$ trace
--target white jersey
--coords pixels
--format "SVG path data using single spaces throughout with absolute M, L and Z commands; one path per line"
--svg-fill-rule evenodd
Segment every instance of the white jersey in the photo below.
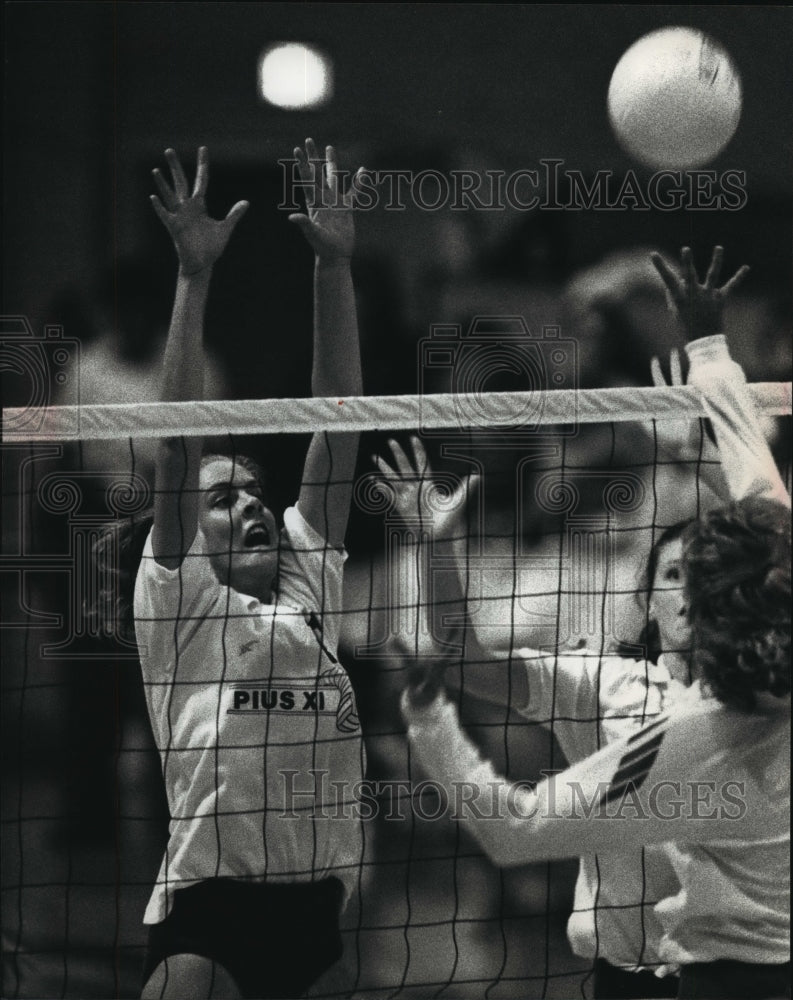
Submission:
M 583 653 L 551 655 L 524 648 L 516 654 L 525 659 L 530 703 L 517 711 L 526 718 L 541 723 L 552 731 L 570 765 L 595 753 L 604 744 L 636 731 L 687 691 L 684 685 L 672 678 L 661 655 L 658 664 L 614 656 L 600 656 Z M 659 955 L 664 928 L 653 910 L 656 903 L 677 892 L 680 887 L 673 868 L 662 847 L 653 846 L 629 852 L 616 850 L 581 857 L 572 913 L 566 927 L 573 952 L 588 959 L 605 958 L 614 966 L 635 970 L 646 968 L 662 973 L 670 971 Z
M 598 955 L 621 967 L 656 966 L 659 972 L 681 963 L 731 957 L 752 961 L 784 961 L 789 893 L 787 878 L 775 879 L 773 889 L 761 891 L 769 906 L 757 905 L 757 883 L 748 878 L 740 856 L 750 850 L 756 859 L 776 857 L 779 847 L 774 837 L 770 842 L 714 851 L 676 844 L 582 858 L 568 934 L 575 952 L 589 958 Z M 539 659 L 531 652 L 527 658 L 530 701 L 523 715 L 550 724 L 569 763 L 580 761 L 606 743 L 625 734 L 682 697 L 698 698 L 698 688 L 683 696 L 683 686 L 671 680 L 661 657 L 657 666 L 614 659 L 601 660 L 569 656 Z M 718 437 L 722 468 L 732 499 L 760 494 L 788 506 L 791 501 L 767 446 L 741 367 L 731 360 L 723 334 L 692 342 L 686 347 L 691 365 L 688 381 L 699 388 Z M 667 897 L 654 913 L 650 905 Z
M 222 877 L 271 882 L 310 882 L 333 874 L 342 880 L 349 894 L 358 876 L 362 857 L 362 834 L 355 802 L 365 770 L 365 754 L 351 683 L 336 658 L 342 606 L 343 551 L 330 549 L 294 507 L 286 510 L 280 541 L 277 602 L 269 606 L 219 583 L 203 550 L 200 531 L 180 568 L 168 570 L 154 560 L 149 536 L 135 586 L 135 624 L 151 726 L 161 758 L 171 817 L 169 842 L 144 919 L 147 924 L 161 922 L 170 910 L 174 891 L 207 878 Z
M 665 933 L 661 943 L 661 956 L 671 963 L 729 958 L 777 964 L 789 959 L 789 893 L 790 727 L 789 704 L 782 704 L 774 711 L 749 715 L 731 710 L 713 698 L 683 697 L 672 709 L 630 736 L 611 742 L 597 753 L 542 782 L 533 790 L 500 777 L 463 732 L 455 707 L 441 694 L 431 705 L 417 710 L 403 697 L 403 708 L 415 757 L 429 777 L 440 783 L 457 819 L 466 827 L 495 863 L 504 867 L 617 850 L 628 852 L 652 844 L 675 843 L 681 862 L 676 868 L 682 892 L 655 907 Z
M 688 382 L 699 389 L 717 437 L 720 459 L 731 497 L 736 500 L 755 495 L 761 495 L 790 507 L 790 497 L 770 452 L 753 399 L 746 389 L 746 378 L 742 368 L 730 358 L 725 337 L 720 334 L 690 342 L 686 347 L 690 363 Z
M 790 825 L 781 833 L 738 844 L 667 844 L 667 853 L 682 885 L 678 893 L 658 905 L 655 912 L 665 928 L 660 949 L 671 963 L 707 962 L 723 958 L 760 963 L 784 963 L 790 959 Z M 746 390 L 746 377 L 741 367 L 731 359 L 723 334 L 691 342 L 686 348 L 690 363 L 688 382 L 699 387 L 717 436 L 722 467 L 733 500 L 750 496 L 763 496 L 789 507 L 790 497 L 768 448 L 752 398 Z M 768 788 L 778 787 L 782 801 L 789 801 L 789 763 L 769 753 L 767 780 Z
M 551 725 L 570 764 L 581 761 L 571 780 L 595 794 L 602 754 L 588 756 L 674 704 L 681 722 L 670 728 L 680 742 L 657 781 L 673 783 L 694 780 L 702 767 L 703 781 L 718 780 L 718 787 L 738 781 L 757 803 L 745 840 L 738 838 L 736 821 L 717 829 L 717 822 L 701 823 L 695 815 L 682 824 L 664 816 L 669 844 L 647 847 L 666 840 L 663 823 L 652 823 L 652 810 L 635 825 L 605 824 L 607 835 L 594 824 L 584 831 L 579 823 L 523 825 L 525 838 L 516 837 L 508 850 L 501 824 L 472 824 L 472 831 L 491 856 L 510 865 L 597 849 L 598 857 L 583 857 L 568 934 L 577 953 L 588 956 L 600 955 L 629 969 L 659 961 L 667 966 L 726 958 L 763 963 L 785 962 L 789 957 L 789 711 L 766 717 L 734 714 L 712 699 L 704 699 L 697 685 L 684 694 L 659 661 L 658 666 L 577 656 L 545 657 L 525 651 L 531 701 L 521 714 Z M 790 499 L 766 443 L 742 369 L 731 360 L 723 335 L 689 343 L 690 383 L 699 387 L 717 435 L 723 471 L 733 500 L 758 494 L 789 506 Z M 476 772 L 483 783 L 499 779 L 457 745 L 456 716 L 449 705 L 437 718 L 444 719 L 443 755 L 454 761 L 456 777 Z M 628 777 L 638 761 L 642 778 L 642 750 L 621 741 Z M 433 778 L 444 772 L 445 763 L 430 749 L 424 762 Z M 428 727 L 422 724 L 412 729 L 418 747 L 428 739 Z M 651 726 L 646 761 L 655 753 Z M 656 724 L 664 736 L 671 725 L 661 718 Z M 577 791 L 567 791 L 574 807 Z M 407 708 L 408 718 L 420 718 Z M 653 913 L 648 906 L 660 899 Z

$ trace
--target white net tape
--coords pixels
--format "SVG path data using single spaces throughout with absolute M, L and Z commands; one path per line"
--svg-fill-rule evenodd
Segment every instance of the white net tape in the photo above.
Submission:
M 584 423 L 695 419 L 707 415 L 699 392 L 694 386 L 631 387 L 523 392 L 446 393 L 418 395 L 247 400 L 9 408 L 2 411 L 2 442 L 85 440 L 206 436 L 226 433 L 239 435 L 387 430 L 458 428 L 531 429 L 535 427 Z M 770 417 L 791 413 L 791 383 L 754 383 L 748 387 L 760 412 Z

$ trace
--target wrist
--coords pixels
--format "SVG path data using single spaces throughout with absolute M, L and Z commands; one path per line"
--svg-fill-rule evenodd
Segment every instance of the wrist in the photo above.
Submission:
M 181 279 L 186 279 L 199 284 L 202 280 L 208 282 L 211 276 L 214 264 L 210 263 L 202 267 L 193 269 L 188 266 L 179 265 L 178 276 Z
M 345 269 L 350 267 L 351 260 L 351 256 L 339 255 L 327 255 L 317 253 L 315 260 L 315 265 L 318 270 Z
M 726 337 L 722 332 L 706 335 L 688 341 L 685 348 L 690 361 L 707 362 L 720 360 L 729 355 Z
M 717 335 L 723 333 L 723 320 L 722 311 L 698 312 L 696 307 L 692 307 L 686 321 L 680 316 L 680 325 L 684 339 L 689 343 L 701 339 Z
M 710 329 L 702 329 L 695 331 L 685 332 L 683 338 L 684 344 L 687 346 L 693 343 L 719 336 L 724 336 L 721 326 Z

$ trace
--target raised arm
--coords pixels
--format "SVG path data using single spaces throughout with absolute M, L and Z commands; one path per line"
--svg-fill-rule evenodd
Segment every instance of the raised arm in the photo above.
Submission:
M 314 332 L 312 378 L 313 396 L 354 396 L 363 393 L 355 298 L 350 267 L 354 244 L 354 211 L 355 182 L 362 172 L 358 172 L 349 191 L 343 191 L 334 149 L 328 145 L 324 163 L 319 157 L 313 140 L 306 139 L 305 151 L 297 147 L 294 151 L 307 194 L 307 214 L 296 214 L 289 217 L 300 229 L 315 253 L 314 284 Z M 333 547 L 343 546 L 352 494 L 359 434 L 319 432 L 313 436 L 306 459 L 298 503 L 298 507 L 306 521 Z
M 723 472 L 732 499 L 739 500 L 751 495 L 761 495 L 790 507 L 790 498 L 769 449 L 754 402 L 747 390 L 745 374 L 740 366 L 730 357 L 722 326 L 723 311 L 731 293 L 749 272 L 745 265 L 722 286 L 718 286 L 723 259 L 723 248 L 716 246 L 704 282 L 699 281 L 690 248 L 682 248 L 680 272 L 670 267 L 658 254 L 651 257 L 667 289 L 671 307 L 675 312 L 687 343 L 686 348 L 690 363 L 688 381 L 700 389 L 716 435 Z
M 203 329 L 205 308 L 213 266 L 222 253 L 236 224 L 248 207 L 248 202 L 238 202 L 222 221 L 208 217 L 205 201 L 208 178 L 208 153 L 205 146 L 198 150 L 196 177 L 192 192 L 175 152 L 171 148 L 164 153 L 172 176 L 170 186 L 156 168 L 153 173 L 159 196 L 150 196 L 154 210 L 170 234 L 178 256 L 179 266 L 175 298 L 163 363 L 162 399 L 167 402 L 201 400 L 204 392 Z M 152 546 L 155 560 L 168 569 L 178 568 L 192 543 L 197 530 L 198 486 L 202 442 L 200 438 L 166 438 L 159 444 L 155 467 L 155 492 Z
M 398 635 L 393 638 L 393 651 L 403 659 L 410 696 L 420 703 L 433 699 L 444 683 L 497 706 L 513 703 L 523 708 L 527 691 L 525 670 L 514 660 L 512 684 L 506 666 L 507 655 L 486 650 L 478 642 L 475 628 L 469 622 L 465 576 L 466 549 L 468 544 L 467 506 L 479 485 L 479 476 L 475 473 L 461 478 L 436 475 L 420 438 L 412 435 L 407 452 L 396 440 L 389 441 L 390 457 L 374 456 L 374 461 L 385 484 L 394 494 L 394 513 L 416 526 L 413 545 L 400 550 L 407 564 L 398 568 L 401 582 L 415 621 L 416 630 L 413 636 Z M 442 640 L 434 635 L 440 609 L 440 619 L 448 630 Z M 444 564 L 443 572 L 431 572 L 432 557 L 442 557 Z
M 783 836 L 789 825 L 788 716 L 780 712 L 769 739 L 769 719 L 708 711 L 700 706 L 660 718 L 629 736 L 610 743 L 599 752 L 531 788 L 514 783 L 497 773 L 462 730 L 455 707 L 440 694 L 432 703 L 418 706 L 403 697 L 403 711 L 413 752 L 423 771 L 444 788 L 451 815 L 470 832 L 495 864 L 509 866 L 670 841 L 689 844 Z M 762 740 L 763 767 L 757 761 L 757 748 Z
M 598 700 L 601 689 L 614 682 L 613 671 L 601 679 L 598 656 L 572 653 L 561 654 L 533 649 L 492 649 L 481 644 L 476 626 L 469 621 L 466 588 L 467 508 L 480 483 L 476 474 L 457 482 L 435 474 L 421 440 L 414 436 L 407 451 L 396 440 L 389 441 L 390 457 L 376 456 L 374 460 L 384 484 L 395 492 L 394 512 L 415 526 L 413 546 L 400 549 L 406 564 L 398 570 L 405 599 L 410 602 L 416 629 L 414 636 L 396 635 L 393 640 L 394 651 L 401 656 L 406 673 L 408 698 L 418 706 L 433 700 L 443 686 L 502 709 L 511 707 L 536 719 L 573 725 L 576 760 L 582 756 L 579 745 L 598 748 L 597 730 L 602 720 Z M 442 643 L 433 633 L 439 610 L 451 619 Z M 635 725 L 639 726 L 646 697 L 643 690 L 637 692 Z M 431 558 L 444 557 L 444 572 L 431 572 Z M 624 692 L 621 697 L 627 716 L 633 704 Z M 654 703 L 644 707 L 647 715 L 658 710 Z
M 687 463 L 689 467 L 696 455 L 698 478 L 718 497 L 728 501 L 729 493 L 719 459 L 718 446 L 706 420 L 689 419 L 673 420 L 658 421 L 654 426 L 654 436 L 659 455 L 667 461 Z M 671 350 L 669 359 L 670 379 L 668 384 L 658 357 L 651 357 L 651 377 L 655 387 L 680 386 L 684 384 L 680 354 L 676 347 Z

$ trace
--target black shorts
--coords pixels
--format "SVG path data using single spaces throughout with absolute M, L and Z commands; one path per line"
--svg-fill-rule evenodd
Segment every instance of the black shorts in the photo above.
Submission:
M 723 1000 L 731 998 L 738 1000 L 785 1000 L 791 996 L 790 979 L 790 963 L 773 964 L 748 963 L 732 960 L 724 959 L 712 962 L 695 963 L 681 966 L 681 982 L 679 996 L 691 1000 Z
M 658 977 L 651 970 L 631 971 L 614 966 L 604 959 L 597 959 L 595 963 L 593 995 L 594 1000 L 625 1000 L 629 998 L 676 998 L 678 994 L 679 981 L 677 976 Z
M 211 879 L 175 892 L 172 910 L 164 921 L 150 927 L 144 969 L 144 984 L 163 960 L 175 954 L 193 954 L 211 959 L 223 966 L 233 978 L 245 998 L 300 997 L 318 977 L 339 959 L 343 951 L 338 921 L 344 888 L 337 878 L 328 878 L 314 883 L 262 884 L 226 879 Z

